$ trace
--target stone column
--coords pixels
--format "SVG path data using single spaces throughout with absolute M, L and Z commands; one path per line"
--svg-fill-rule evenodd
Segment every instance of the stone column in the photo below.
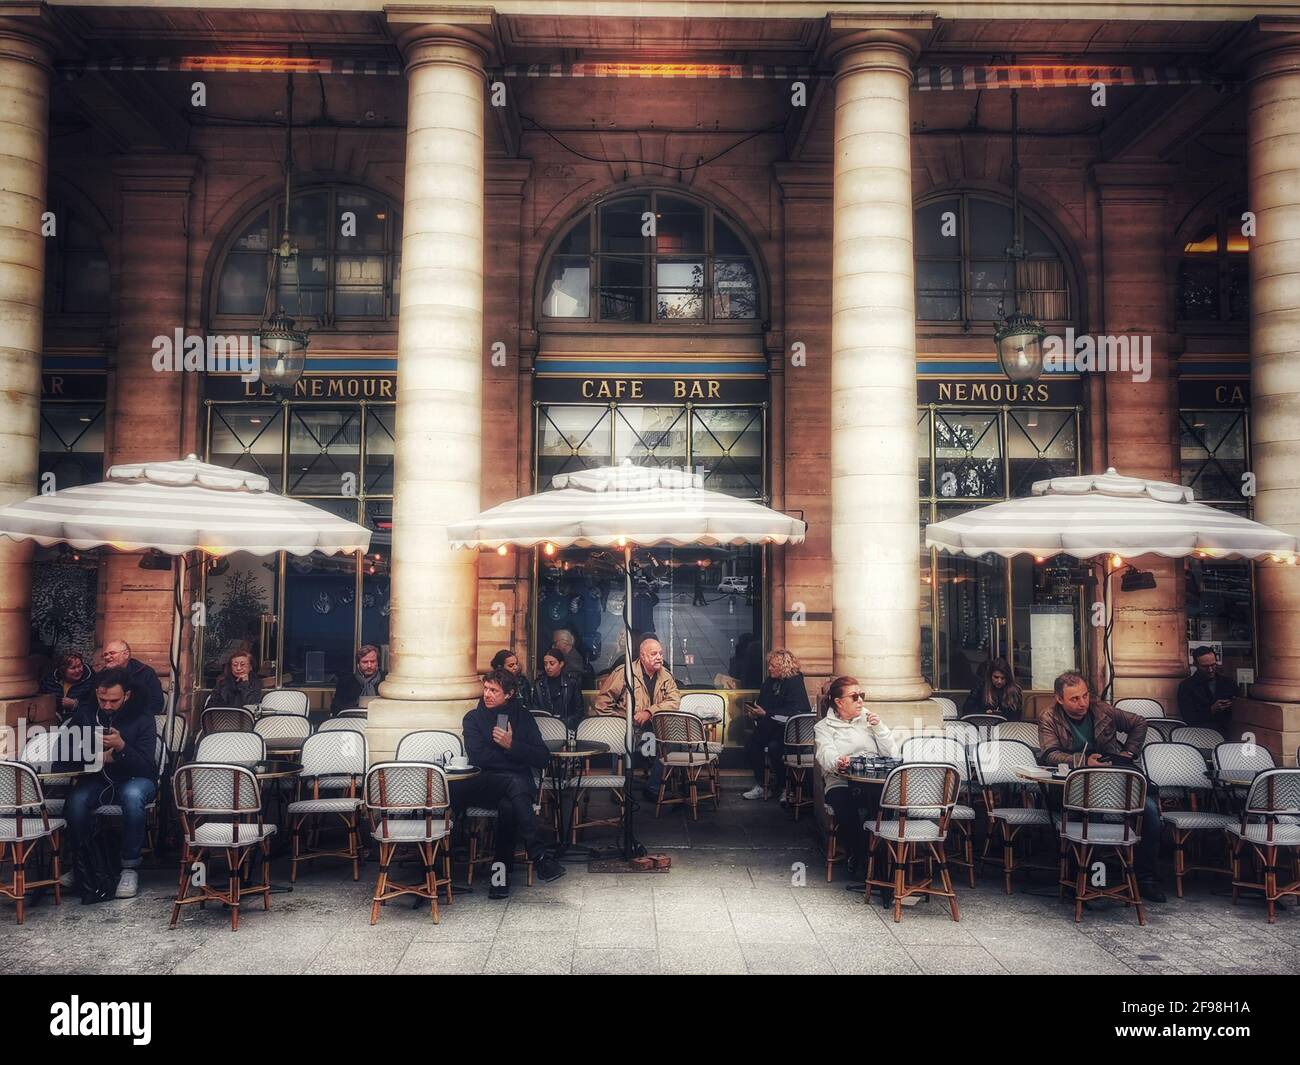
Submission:
M 919 573 L 917 483 L 914 278 L 909 94 L 916 47 L 910 37 L 884 29 L 851 34 L 835 56 L 835 87 L 830 428 L 831 432 L 831 528 L 834 673 L 852 673 L 862 681 L 871 704 L 896 703 L 888 716 L 897 723 L 912 716 L 931 692 L 920 671 Z
M 1143 373 L 1114 369 L 1101 374 L 1105 405 L 1106 465 L 1125 475 L 1175 483 L 1180 481 L 1177 384 L 1168 350 L 1169 310 L 1166 236 L 1174 227 L 1167 215 L 1170 184 L 1177 176 L 1172 167 L 1143 164 L 1097 164 L 1092 171 L 1100 191 L 1105 335 L 1127 341 L 1132 368 L 1133 348 L 1150 353 Z M 1176 714 L 1176 688 L 1187 673 L 1182 561 L 1146 555 L 1132 562 L 1156 576 L 1156 589 L 1120 592 L 1120 577 L 1112 579 L 1113 616 L 1112 651 L 1115 680 L 1111 698 L 1143 697 L 1160 699 L 1170 715 Z M 1098 351 L 1117 349 L 1099 344 Z
M 51 49 L 36 20 L 0 18 L 0 375 L 5 393 L 0 408 L 0 506 L 35 495 L 39 455 L 40 369 L 42 350 L 45 243 L 41 219 L 46 206 Z M 39 717 L 46 700 L 32 699 L 38 687 L 29 662 L 32 544 L 0 539 L 0 709 L 4 724 Z
M 1251 458 L 1257 484 L 1254 516 L 1264 523 L 1300 536 L 1300 277 L 1295 268 L 1300 259 L 1300 44 L 1258 55 L 1248 68 L 1247 154 L 1249 210 L 1257 217 L 1249 258 L 1251 285 Z M 1264 562 L 1257 567 L 1258 680 L 1234 710 L 1234 723 L 1256 733 L 1259 741 L 1291 765 L 1300 736 L 1300 568 Z
M 118 462 L 184 459 L 184 373 L 154 370 L 155 337 L 174 339 L 177 328 L 188 336 L 187 291 L 190 193 L 197 166 L 196 157 L 136 155 L 119 160 L 113 168 L 118 202 L 119 268 L 116 278 L 119 329 L 107 415 L 105 469 Z M 171 572 L 139 569 L 140 554 L 106 553 L 101 565 L 101 640 L 124 639 L 131 645 L 133 656 L 153 667 L 167 687 L 173 611 Z
M 389 673 L 369 711 L 371 758 L 389 757 L 402 733 L 418 728 L 459 728 L 464 714 L 482 693 L 476 668 L 477 552 L 448 548 L 446 525 L 473 515 L 480 509 L 483 363 L 485 153 L 484 149 L 486 41 L 465 26 L 416 25 L 400 35 L 408 81 L 408 124 L 403 215 L 403 271 L 399 328 Z

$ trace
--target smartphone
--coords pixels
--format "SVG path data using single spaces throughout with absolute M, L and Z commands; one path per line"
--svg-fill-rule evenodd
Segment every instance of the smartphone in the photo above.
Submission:
M 505 732 L 509 726 L 509 718 L 507 713 L 498 713 L 496 723 L 496 727 Z

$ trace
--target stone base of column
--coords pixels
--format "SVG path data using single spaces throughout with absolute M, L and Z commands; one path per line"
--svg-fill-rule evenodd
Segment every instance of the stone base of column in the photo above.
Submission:
M 869 700 L 866 705 L 873 712 L 879 716 L 884 724 L 891 728 L 903 728 L 914 729 L 929 726 L 941 726 L 943 721 L 941 706 L 928 699 L 923 700 L 893 701 Z
M 0 733 L 0 756 L 7 757 L 17 756 L 18 750 L 9 751 L 10 746 L 21 742 L 21 738 L 17 738 L 20 722 L 30 725 L 38 724 L 46 727 L 58 720 L 53 694 L 44 694 L 30 697 L 0 700 L 0 721 L 3 721 L 4 729 Z
M 1246 733 L 1252 734 L 1255 743 L 1270 751 L 1278 765 L 1295 766 L 1297 749 L 1300 745 L 1300 704 L 1272 702 L 1253 698 L 1239 697 L 1234 699 L 1228 740 L 1241 740 Z
M 477 705 L 477 699 L 419 700 L 405 700 L 377 698 L 371 700 L 367 707 L 367 741 L 371 763 L 392 759 L 401 738 L 409 732 L 431 729 L 450 731 L 460 735 L 464 715 Z

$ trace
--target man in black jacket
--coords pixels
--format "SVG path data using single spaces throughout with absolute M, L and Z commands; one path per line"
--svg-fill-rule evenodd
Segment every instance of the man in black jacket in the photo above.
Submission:
M 127 673 L 134 699 L 133 709 L 155 716 L 165 713 L 164 697 L 159 679 L 155 671 L 144 663 L 133 658 L 130 646 L 126 641 L 115 640 L 106 643 L 103 656 L 104 668 L 96 678 L 96 686 L 102 674 L 114 669 L 122 669 Z M 93 691 L 82 705 L 93 712 L 97 709 Z
M 1217 654 L 1211 646 L 1201 646 L 1194 649 L 1192 657 L 1195 664 L 1195 671 L 1180 683 L 1177 692 L 1179 715 L 1187 725 L 1214 728 L 1224 733 L 1231 720 L 1232 699 L 1241 693 L 1234 679 L 1221 673 Z
M 102 728 L 102 770 L 80 778 L 64 806 L 74 851 L 93 829 L 94 810 L 102 805 L 118 805 L 122 810 L 121 876 L 116 893 L 117 899 L 134 897 L 138 890 L 138 873 L 146 826 L 146 808 L 157 796 L 157 768 L 155 760 L 155 723 L 147 705 L 137 702 L 140 696 L 125 668 L 108 668 L 96 676 L 95 708 L 82 704 L 67 723 L 89 735 Z
M 374 645 L 366 644 L 359 649 L 356 656 L 356 669 L 352 674 L 339 677 L 331 704 L 331 713 L 337 716 L 342 710 L 361 708 L 363 698 L 372 698 L 378 695 L 378 688 L 386 676 L 379 668 L 379 649 Z
M 482 700 L 463 718 L 462 731 L 469 762 L 481 770 L 479 776 L 456 786 L 453 796 L 458 809 L 475 806 L 498 810 L 494 861 L 489 898 L 508 898 L 517 837 L 521 836 L 528 859 L 534 862 L 539 879 L 550 882 L 565 874 L 559 862 L 544 853 L 539 824 L 533 808 L 536 794 L 535 772 L 545 770 L 551 756 L 533 718 L 516 697 L 516 676 L 504 670 L 493 670 L 484 679 Z

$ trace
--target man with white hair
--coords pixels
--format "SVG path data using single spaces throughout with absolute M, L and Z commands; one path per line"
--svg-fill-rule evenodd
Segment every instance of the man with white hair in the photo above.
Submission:
M 583 675 L 587 667 L 582 655 L 576 650 L 576 638 L 572 631 L 563 628 L 554 630 L 552 641 L 552 645 L 563 651 L 565 658 L 565 671 L 572 673 L 579 677 Z
M 664 666 L 663 648 L 656 636 L 652 633 L 646 635 L 640 643 L 637 658 L 632 667 L 634 694 L 634 726 L 642 738 L 653 731 L 652 720 L 654 714 L 664 711 L 675 711 L 680 708 L 681 696 L 674 677 Z M 594 702 L 596 716 L 626 715 L 626 679 L 624 669 L 620 668 L 610 673 L 603 682 Z M 644 796 L 649 801 L 657 800 L 663 772 L 663 763 L 655 758 Z
M 125 640 L 109 640 L 105 645 L 103 655 L 103 670 L 124 669 L 130 678 L 134 704 L 138 709 L 143 703 L 143 709 L 148 713 L 156 716 L 165 713 L 164 698 L 159 678 L 153 669 L 142 662 L 133 658 L 130 646 Z M 89 704 L 95 704 L 92 696 Z

